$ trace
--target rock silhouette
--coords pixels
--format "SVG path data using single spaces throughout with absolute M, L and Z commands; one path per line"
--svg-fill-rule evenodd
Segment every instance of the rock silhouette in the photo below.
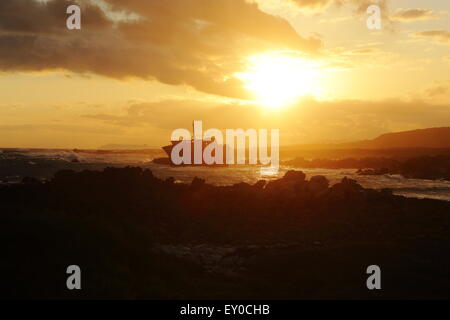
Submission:
M 21 184 L 0 186 L 0 234 L 3 245 L 1 271 L 4 276 L 0 296 L 10 298 L 129 298 L 185 298 L 246 298 L 399 298 L 450 297 L 450 265 L 448 254 L 450 247 L 450 203 L 445 201 L 412 199 L 392 195 L 390 191 L 365 189 L 353 180 L 345 178 L 331 187 L 324 176 L 315 176 L 308 180 L 303 172 L 289 170 L 282 179 L 268 182 L 261 180 L 254 184 L 241 183 L 230 186 L 214 186 L 197 177 L 189 184 L 178 184 L 172 179 L 160 180 L 149 169 L 129 168 L 108 168 L 102 171 L 59 171 L 51 180 L 44 182 L 28 177 Z M 386 289 L 377 296 L 366 290 L 363 285 L 365 267 L 376 262 L 388 270 Z M 83 269 L 83 290 L 76 294 L 65 289 L 65 267 L 75 263 Z
M 306 160 L 302 158 L 297 158 L 284 162 L 284 164 L 296 167 L 309 168 L 344 169 L 358 169 L 357 173 L 361 175 L 372 175 L 399 174 L 407 178 L 428 179 L 434 180 L 439 179 L 450 180 L 450 155 L 437 155 L 433 156 L 425 156 L 406 158 L 377 158 L 369 157 L 357 159 L 353 158 L 348 158 L 336 160 L 328 159 L 322 159 Z

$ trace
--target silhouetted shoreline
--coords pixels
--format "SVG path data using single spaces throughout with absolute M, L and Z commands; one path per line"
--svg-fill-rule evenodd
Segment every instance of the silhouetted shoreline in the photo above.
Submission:
M 331 159 L 320 159 L 306 160 L 303 158 L 297 158 L 288 161 L 284 161 L 283 164 L 296 167 L 307 168 L 345 169 L 358 169 L 358 174 L 369 175 L 400 174 L 406 178 L 425 179 L 436 180 L 441 179 L 450 181 L 450 155 L 437 155 L 435 156 L 423 156 L 403 159 L 401 158 L 367 157 L 363 158 L 347 158 L 335 160 Z
M 202 179 L 194 179 L 190 185 L 174 183 L 174 179 L 158 180 L 151 171 L 138 168 L 108 168 L 102 171 L 60 171 L 46 184 L 30 177 L 17 185 L 0 186 L 1 240 L 5 245 L 0 272 L 5 276 L 0 294 L 4 298 L 125 298 L 129 299 L 210 298 L 415 298 L 450 297 L 450 264 L 448 258 L 450 246 L 450 202 L 425 199 L 410 199 L 393 195 L 389 191 L 364 189 L 353 180 L 346 179 L 330 187 L 326 178 L 319 176 L 306 180 L 302 172 L 290 171 L 281 179 L 269 182 L 261 181 L 253 185 L 242 183 L 226 187 L 208 185 Z M 377 294 L 365 289 L 365 268 L 371 264 L 379 264 L 385 270 L 384 291 Z M 76 263 L 83 269 L 83 290 L 77 293 L 67 291 L 65 287 L 65 267 Z

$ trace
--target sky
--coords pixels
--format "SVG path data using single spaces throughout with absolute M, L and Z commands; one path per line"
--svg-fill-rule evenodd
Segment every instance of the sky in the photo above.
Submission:
M 110 144 L 160 146 L 167 143 L 173 129 L 190 128 L 193 120 L 202 120 L 204 128 L 280 129 L 281 144 L 296 144 L 342 142 L 373 138 L 382 133 L 433 127 L 450 126 L 450 1 L 434 0 L 155 0 L 148 1 L 133 0 L 1 0 L 0 5 L 0 147 L 45 148 L 97 148 Z M 68 30 L 66 7 L 77 3 L 81 8 L 81 30 Z M 377 4 L 381 13 L 381 30 L 367 28 L 367 7 Z

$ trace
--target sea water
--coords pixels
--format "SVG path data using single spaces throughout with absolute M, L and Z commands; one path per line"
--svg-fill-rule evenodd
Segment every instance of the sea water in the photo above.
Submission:
M 68 169 L 81 170 L 86 169 L 99 170 L 108 166 L 120 167 L 129 166 L 138 166 L 152 170 L 155 176 L 164 179 L 170 177 L 181 183 L 190 183 L 194 177 L 205 179 L 207 183 L 223 186 L 241 182 L 254 183 L 261 179 L 272 180 L 280 178 L 289 170 L 301 170 L 307 175 L 307 179 L 316 175 L 323 175 L 329 180 L 331 185 L 339 182 L 342 178 L 347 177 L 355 180 L 365 188 L 381 189 L 386 188 L 392 189 L 394 194 L 401 195 L 408 197 L 437 199 L 450 201 L 450 181 L 437 180 L 407 179 L 399 175 L 362 176 L 357 174 L 355 169 L 311 169 L 285 166 L 281 165 L 278 171 L 262 167 L 241 165 L 224 167 L 207 167 L 197 166 L 177 167 L 150 163 L 154 157 L 162 156 L 159 151 L 151 152 L 123 152 L 119 151 L 103 152 L 75 152 L 71 150 L 28 150 L 24 149 L 8 150 L 3 149 L 0 153 L 0 180 L 11 182 L 20 182 L 24 175 L 47 179 L 60 169 Z

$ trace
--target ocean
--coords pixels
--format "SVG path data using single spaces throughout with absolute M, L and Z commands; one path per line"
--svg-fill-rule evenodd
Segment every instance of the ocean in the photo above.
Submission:
M 309 178 L 316 175 L 322 175 L 328 178 L 331 185 L 339 182 L 342 178 L 347 177 L 355 180 L 365 188 L 381 189 L 388 188 L 395 194 L 407 197 L 436 199 L 450 201 L 450 181 L 438 180 L 408 179 L 398 175 L 363 176 L 356 174 L 356 169 L 311 169 L 286 166 L 281 166 L 277 172 L 263 167 L 253 166 L 205 167 L 176 167 L 151 163 L 152 159 L 162 156 L 161 151 L 157 150 L 135 151 L 90 151 L 37 149 L 0 149 L 0 183 L 19 183 L 25 175 L 41 179 L 50 179 L 56 171 L 63 169 L 84 170 L 100 170 L 109 166 L 119 167 L 130 166 L 138 166 L 152 170 L 155 176 L 164 179 L 170 177 L 181 183 L 189 183 L 195 177 L 205 179 L 207 183 L 218 185 L 230 185 L 241 182 L 254 183 L 261 179 L 272 180 L 282 177 L 289 170 L 302 170 Z

